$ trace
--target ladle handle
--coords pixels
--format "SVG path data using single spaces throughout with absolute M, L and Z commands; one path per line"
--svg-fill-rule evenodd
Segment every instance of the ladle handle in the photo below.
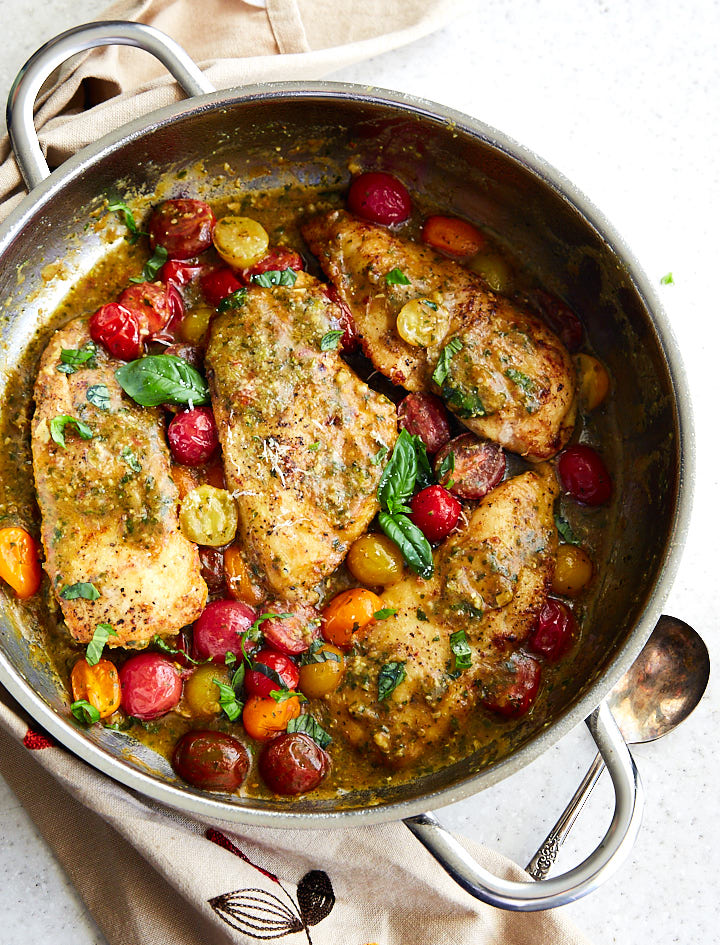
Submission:
M 606 703 L 602 704 L 585 720 L 612 778 L 616 797 L 614 814 L 609 828 L 596 850 L 575 868 L 559 876 L 534 882 L 509 881 L 497 877 L 474 861 L 461 844 L 440 824 L 431 812 L 406 819 L 405 824 L 458 884 L 475 897 L 494 906 L 515 911 L 532 911 L 557 907 L 578 899 L 592 891 L 619 869 L 631 850 L 639 829 L 642 816 L 643 794 L 638 772 L 627 746 Z
M 7 106 L 7 127 L 18 166 L 27 186 L 31 190 L 51 174 L 39 143 L 33 120 L 34 106 L 38 93 L 46 80 L 58 66 L 73 56 L 91 49 L 111 45 L 129 45 L 145 50 L 163 63 L 189 97 L 216 91 L 188 54 L 170 37 L 151 26 L 125 21 L 106 21 L 82 25 L 62 33 L 40 48 L 21 69 L 10 90 Z

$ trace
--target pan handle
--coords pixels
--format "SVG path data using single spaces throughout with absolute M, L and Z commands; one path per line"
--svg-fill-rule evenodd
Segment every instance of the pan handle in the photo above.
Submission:
M 597 888 L 621 866 L 631 850 L 640 826 L 644 799 L 639 774 L 625 742 L 607 704 L 603 702 L 585 721 L 611 774 L 616 796 L 614 816 L 607 832 L 595 851 L 576 867 L 561 875 L 535 882 L 522 882 L 505 880 L 495 876 L 475 862 L 461 845 L 438 821 L 432 812 L 405 819 L 405 824 L 458 884 L 473 896 L 494 906 L 513 911 L 532 911 L 557 907 L 578 899 Z
M 106 21 L 82 25 L 62 33 L 40 48 L 21 69 L 10 90 L 7 106 L 7 127 L 18 166 L 27 186 L 31 190 L 51 174 L 40 146 L 33 122 L 34 104 L 42 85 L 55 69 L 70 57 L 93 48 L 111 45 L 130 45 L 147 51 L 163 63 L 189 97 L 216 91 L 191 58 L 172 38 L 153 27 L 139 23 L 120 21 Z

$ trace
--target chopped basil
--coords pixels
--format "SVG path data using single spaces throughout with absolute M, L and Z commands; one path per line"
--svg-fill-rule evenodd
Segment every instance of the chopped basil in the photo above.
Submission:
M 238 701 L 235 689 L 231 686 L 226 684 L 215 678 L 212 680 L 217 686 L 219 690 L 219 704 L 221 709 L 231 721 L 235 721 L 240 715 L 243 709 L 243 704 Z
M 398 611 L 394 608 L 382 608 L 373 614 L 375 620 L 383 620 L 395 615 Z
M 431 546 L 422 532 L 406 514 L 381 512 L 379 516 L 379 523 L 383 532 L 397 544 L 410 568 L 423 578 L 430 578 L 434 572 L 434 566 Z
M 87 582 L 79 582 L 64 587 L 60 593 L 60 597 L 66 600 L 70 600 L 83 599 L 93 601 L 99 599 L 101 595 L 93 583 Z
M 555 525 L 557 530 L 564 542 L 574 545 L 580 545 L 581 541 L 575 534 L 569 522 L 564 517 L 562 513 L 558 510 L 555 514 Z
M 169 655 L 181 657 L 192 665 L 202 665 L 212 660 L 210 658 L 203 660 L 197 660 L 193 658 L 187 653 L 171 646 L 161 637 L 156 633 L 152 639 L 152 643 L 161 650 Z
M 309 714 L 303 714 L 289 721 L 286 729 L 287 733 L 298 732 L 306 734 L 318 744 L 320 748 L 325 749 L 332 741 L 331 736 L 324 730 L 313 716 Z
M 273 690 L 269 693 L 269 697 L 274 699 L 278 704 L 291 698 L 297 698 L 302 702 L 307 701 L 306 697 L 301 693 L 284 687 L 278 690 Z
M 61 362 L 56 369 L 62 373 L 69 374 L 75 373 L 79 366 L 86 365 L 91 368 L 96 366 L 95 358 L 98 350 L 96 345 L 92 342 L 88 342 L 80 349 L 62 349 L 60 357 Z
M 99 623 L 96 627 L 91 641 L 86 648 L 86 661 L 91 666 L 96 665 L 100 660 L 104 646 L 111 635 L 117 636 L 117 632 L 109 623 Z
M 315 442 L 308 445 L 307 450 L 310 451 L 314 452 L 320 449 L 320 442 Z
M 370 461 L 372 465 L 378 465 L 387 456 L 388 452 L 388 448 L 385 446 L 381 446 L 377 453 L 372 457 Z
M 535 389 L 535 385 L 531 378 L 522 372 L 514 368 L 508 368 L 505 372 L 505 376 L 527 393 L 533 393 Z
M 344 334 L 344 330 L 329 330 L 322 338 L 320 342 L 320 350 L 324 352 L 331 350 L 337 350 L 340 342 Z
M 106 384 L 98 384 L 87 387 L 86 396 L 87 401 L 102 410 L 109 410 L 110 406 L 110 394 Z
M 384 701 L 406 677 L 405 662 L 396 662 L 385 663 L 381 668 L 378 677 L 378 697 L 379 701 Z
M 233 309 L 241 308 L 245 304 L 247 295 L 247 288 L 241 288 L 222 299 L 222 300 L 217 307 L 217 312 L 224 312 Z
M 486 416 L 486 411 L 482 401 L 478 394 L 474 391 L 466 392 L 456 388 L 452 388 L 444 385 L 442 389 L 443 396 L 446 403 L 460 418 L 469 418 L 481 416 Z
M 316 638 L 312 643 L 308 649 L 302 656 L 300 662 L 301 666 L 330 661 L 341 662 L 340 655 L 327 648 L 327 644 L 322 640 Z
M 669 272 L 663 276 L 660 280 L 660 284 L 667 285 L 674 284 L 674 280 L 672 272 Z
M 293 286 L 297 279 L 297 274 L 292 268 L 287 268 L 283 270 L 272 270 L 251 276 L 251 282 L 263 287 L 284 286 Z
M 157 245 L 152 255 L 145 265 L 140 277 L 132 277 L 128 280 L 133 283 L 153 282 L 158 273 L 168 258 L 168 251 L 163 245 Z
M 100 714 L 98 710 L 86 700 L 82 699 L 74 701 L 70 706 L 71 712 L 75 719 L 82 724 L 91 725 L 97 723 L 100 719 Z
M 246 671 L 245 663 L 241 661 L 237 668 L 233 674 L 231 681 L 232 688 L 237 692 L 242 686 L 244 682 Z
M 260 673 L 270 680 L 279 690 L 288 690 L 288 686 L 287 686 L 278 672 L 265 664 L 254 660 L 251 665 L 251 670 Z
M 125 202 L 121 201 L 117 201 L 108 205 L 108 211 L 113 212 L 120 212 L 123 216 L 125 224 L 129 232 L 129 240 L 132 244 L 136 243 L 140 235 L 143 235 L 137 225 L 131 210 Z
M 409 285 L 410 281 L 404 273 L 398 268 L 394 268 L 385 275 L 385 280 L 388 285 L 392 285 L 396 284 L 401 285 Z
M 454 668 L 456 671 L 471 668 L 472 652 L 468 643 L 466 634 L 463 628 L 450 635 L 450 646 L 455 658 L 455 664 Z
M 172 355 L 150 355 L 127 363 L 115 372 L 115 376 L 123 390 L 140 405 L 150 407 L 158 406 L 167 402 L 182 405 L 201 405 L 209 402 L 209 390 L 207 384 L 198 371 L 182 358 Z
M 138 473 L 143 469 L 140 463 L 132 450 L 128 445 L 121 450 L 121 458 L 129 467 L 133 472 Z
M 231 669 L 234 667 L 237 661 L 237 655 L 230 651 L 226 651 L 224 662 L 226 666 Z
M 437 477 L 440 482 L 447 476 L 454 472 L 455 466 L 455 456 L 454 451 L 450 451 L 443 459 L 440 464 L 437 473 Z
M 429 619 L 426 614 L 421 608 L 416 608 L 416 615 L 417 619 L 424 622 L 428 622 Z
M 446 345 L 440 355 L 434 371 L 432 375 L 432 379 L 439 387 L 443 386 L 449 372 L 450 362 L 451 358 L 462 349 L 463 345 L 459 338 L 454 338 Z
M 68 415 L 60 415 L 51 419 L 50 424 L 50 432 L 52 440 L 61 447 L 66 448 L 65 435 L 65 430 L 66 426 L 70 425 L 75 427 L 78 434 L 82 439 L 89 439 L 93 437 L 93 433 L 90 427 L 82 421 Z
M 434 311 L 438 311 L 438 305 L 430 299 L 424 298 L 419 299 L 420 303 L 424 305 Z

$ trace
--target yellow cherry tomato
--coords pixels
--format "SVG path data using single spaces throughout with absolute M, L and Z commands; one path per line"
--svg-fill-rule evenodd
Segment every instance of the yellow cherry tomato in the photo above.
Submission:
M 263 741 L 271 739 L 280 732 L 284 732 L 290 720 L 300 715 L 301 709 L 300 699 L 295 695 L 278 702 L 270 697 L 251 696 L 246 702 L 242 714 L 243 724 L 247 732 L 252 738 Z
M 200 665 L 195 668 L 192 674 L 186 681 L 184 685 L 184 698 L 190 711 L 193 716 L 206 718 L 218 715 L 221 711 L 219 701 L 220 691 L 214 680 L 229 685 L 230 681 L 229 673 L 225 668 L 214 663 Z
M 19 599 L 26 599 L 34 595 L 40 587 L 41 579 L 41 570 L 38 545 L 34 539 L 24 528 L 17 526 L 10 526 L 0 529 L 0 578 L 7 582 Z
M 382 609 L 383 605 L 381 599 L 371 591 L 361 588 L 356 588 L 342 592 L 332 599 L 322 613 L 322 633 L 325 640 L 341 648 L 348 648 L 352 645 L 354 633 L 368 625 L 374 618 L 375 613 Z
M 316 699 L 332 692 L 338 687 L 345 670 L 345 659 L 343 653 L 338 647 L 325 643 L 315 649 L 310 658 L 311 662 L 301 665 L 299 671 L 299 689 L 308 699 Z
M 227 264 L 238 268 L 248 267 L 259 261 L 267 252 L 269 244 L 269 236 L 261 224 L 254 220 L 246 217 L 226 216 L 217 221 L 213 234 L 213 242 L 218 253 Z
M 440 341 L 447 331 L 448 318 L 445 310 L 430 298 L 418 298 L 407 302 L 401 309 L 397 316 L 396 327 L 399 336 L 410 345 L 418 347 L 427 347 Z
M 179 332 L 182 339 L 190 344 L 197 345 L 201 344 L 204 340 L 209 326 L 210 321 L 216 310 L 204 303 L 198 302 L 188 309 L 181 322 L 179 328 Z
M 227 587 L 231 597 L 236 600 L 255 606 L 261 603 L 265 596 L 262 590 L 255 582 L 239 546 L 232 545 L 224 550 L 224 568 Z
M 121 690 L 119 676 L 117 669 L 113 663 L 106 659 L 100 659 L 95 665 L 91 665 L 83 658 L 76 663 L 71 672 L 71 687 L 75 701 L 85 700 L 93 706 L 100 714 L 101 719 L 111 715 L 119 708 L 121 699 Z
M 603 364 L 595 357 L 585 354 L 577 354 L 575 360 L 578 382 L 578 388 L 580 400 L 583 406 L 589 410 L 595 409 L 606 398 L 609 388 L 609 375 Z
M 396 544 L 384 534 L 366 534 L 357 539 L 351 546 L 346 561 L 347 566 L 353 576 L 363 584 L 388 586 L 394 584 L 402 578 L 404 571 L 404 563 L 402 554 Z
M 580 593 L 585 586 L 589 583 L 593 575 L 593 564 L 587 553 L 581 548 L 574 545 L 561 543 L 558 547 L 556 558 L 556 566 L 552 584 L 553 593 L 572 597 Z
M 188 539 L 198 544 L 219 547 L 230 543 L 235 536 L 238 522 L 238 513 L 235 501 L 227 490 L 204 484 L 189 492 L 181 502 L 179 515 L 181 532 Z
M 505 259 L 496 253 L 481 253 L 469 261 L 468 266 L 471 270 L 480 275 L 493 291 L 502 294 L 507 294 L 512 291 L 513 276 L 511 267 Z

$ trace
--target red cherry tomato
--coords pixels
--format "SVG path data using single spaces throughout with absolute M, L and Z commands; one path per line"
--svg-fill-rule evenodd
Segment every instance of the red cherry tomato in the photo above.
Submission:
M 179 464 L 193 467 L 205 464 L 212 458 L 219 446 L 217 430 L 212 410 L 208 407 L 201 406 L 177 413 L 168 426 L 168 440 L 173 460 Z
M 383 172 L 367 172 L 355 178 L 351 183 L 348 195 L 348 208 L 355 215 L 375 223 L 386 225 L 401 223 L 409 218 L 412 208 L 411 199 L 404 185 L 393 175 Z
M 297 272 L 305 270 L 305 265 L 301 255 L 297 252 L 287 247 L 281 246 L 270 247 L 265 256 L 252 266 L 240 270 L 240 274 L 245 282 L 249 284 L 253 275 L 258 275 L 269 271 L 291 269 Z
M 325 295 L 338 307 L 338 327 L 345 332 L 341 340 L 340 349 L 346 352 L 351 352 L 357 349 L 358 345 L 358 336 L 352 312 L 350 308 L 340 295 L 335 286 L 324 286 Z
M 143 343 L 146 333 L 136 313 L 129 310 L 117 303 L 110 303 L 103 306 L 94 313 L 89 322 L 89 333 L 94 342 L 102 344 L 113 357 L 127 361 L 134 360 L 142 356 L 144 349 Z
M 184 286 L 194 281 L 200 277 L 204 271 L 205 267 L 192 264 L 179 260 L 168 260 L 162 267 L 159 273 L 159 277 L 162 282 L 168 284 L 172 284 L 176 286 Z
M 241 786 L 247 775 L 250 765 L 250 758 L 246 747 L 236 738 L 230 735 L 215 731 L 192 730 L 182 736 L 177 743 L 172 758 L 172 767 L 181 778 L 202 790 L 232 792 Z
M 229 267 L 221 267 L 206 273 L 200 278 L 200 285 L 204 295 L 209 304 L 216 307 L 228 296 L 242 288 L 243 284 Z
M 522 651 L 515 651 L 509 658 L 498 665 L 494 677 L 486 689 L 482 702 L 485 707 L 497 713 L 510 718 L 517 718 L 527 712 L 537 696 L 541 677 L 541 667 L 537 660 Z
M 251 627 L 256 618 L 255 610 L 242 602 L 222 600 L 209 603 L 194 625 L 193 632 L 194 651 L 199 658 L 210 658 L 219 663 L 224 663 L 226 655 L 229 651 L 237 657 L 243 656 L 242 634 Z
M 201 574 L 207 585 L 209 590 L 216 593 L 224 589 L 225 583 L 224 554 L 222 549 L 208 546 L 199 546 L 198 550 L 201 568 Z
M 554 333 L 558 336 L 568 350 L 572 352 L 577 351 L 583 340 L 583 326 L 576 314 L 559 297 L 538 288 L 532 292 L 530 297 L 540 311 L 543 319 Z
M 268 607 L 266 612 L 279 614 L 290 613 L 285 619 L 276 618 L 266 620 L 261 624 L 260 628 L 268 644 L 280 651 L 289 655 L 297 655 L 307 650 L 313 641 L 319 637 L 320 615 L 314 607 L 300 604 L 286 605 L 274 601 Z
M 439 485 L 433 485 L 422 490 L 413 497 L 410 504 L 412 511 L 410 518 L 430 542 L 438 542 L 444 540 L 455 528 L 462 508 L 461 503 L 446 489 Z
M 122 692 L 122 706 L 128 714 L 142 720 L 154 719 L 166 713 L 177 705 L 182 693 L 182 681 L 179 673 L 171 661 L 166 657 L 156 653 L 144 652 L 129 659 L 120 670 L 120 680 Z
M 554 598 L 548 598 L 540 611 L 535 627 L 532 632 L 529 640 L 530 646 L 533 651 L 542 655 L 550 662 L 555 662 L 569 650 L 577 633 L 577 625 L 572 610 L 563 602 Z
M 319 785 L 329 768 L 329 757 L 310 737 L 303 733 L 296 732 L 281 735 L 269 743 L 264 749 L 259 760 L 260 773 L 267 786 L 277 794 L 288 795 L 297 795 L 311 791 Z
M 435 458 L 434 469 L 441 482 L 456 496 L 466 499 L 479 499 L 483 497 L 501 481 L 505 473 L 506 465 L 505 455 L 501 447 L 489 441 L 483 441 L 470 432 L 451 439 L 440 449 Z M 440 478 L 440 470 L 452 453 L 452 458 L 449 462 L 450 468 Z
M 584 444 L 575 444 L 565 449 L 560 455 L 558 462 L 558 471 L 563 490 L 580 503 L 591 506 L 598 506 L 608 501 L 612 493 L 612 482 L 608 471 L 600 455 L 591 447 Z
M 150 244 L 153 249 L 158 245 L 163 246 L 171 259 L 184 259 L 195 256 L 212 246 L 212 235 L 215 224 L 215 217 L 209 205 L 202 201 L 191 199 L 175 199 L 165 201 L 154 210 L 149 224 Z
M 262 664 L 279 676 L 286 689 L 296 690 L 299 682 L 299 670 L 295 663 L 285 654 L 264 647 L 253 656 L 253 664 Z M 272 691 L 278 690 L 280 687 L 276 681 L 258 669 L 251 669 L 246 672 L 244 684 L 248 695 L 253 696 L 268 697 Z
M 162 331 L 172 320 L 181 319 L 184 313 L 184 305 L 181 297 L 175 286 L 157 282 L 136 284 L 124 290 L 118 298 L 118 304 L 135 313 L 147 334 L 154 335 Z
M 196 346 L 180 343 L 175 343 L 167 347 L 164 353 L 168 355 L 179 357 L 186 361 L 198 371 L 202 371 L 203 367 L 203 356 L 202 349 Z
M 420 393 L 410 393 L 398 405 L 398 426 L 407 430 L 410 434 L 419 436 L 430 455 L 435 454 L 450 438 L 450 426 L 447 412 L 441 400 L 432 394 Z

